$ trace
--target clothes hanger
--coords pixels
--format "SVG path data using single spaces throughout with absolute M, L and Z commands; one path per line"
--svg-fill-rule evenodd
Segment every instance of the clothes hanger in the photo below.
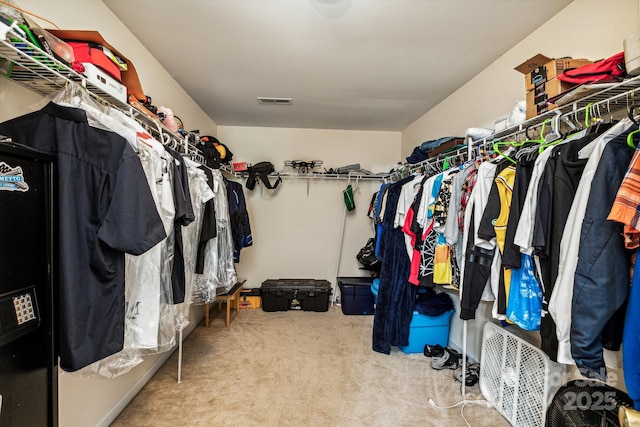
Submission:
M 630 105 L 627 110 L 627 114 L 629 119 L 637 126 L 639 127 L 639 128 L 630 132 L 627 137 L 627 142 L 628 146 L 636 150 L 636 146 L 633 142 L 633 136 L 639 133 L 640 133 L 640 125 L 636 119 L 635 116 L 635 112 L 638 106 Z
M 65 104 L 73 107 L 87 109 L 93 109 L 106 114 L 106 107 L 96 102 L 84 85 L 81 85 L 72 81 L 67 81 L 63 87 L 52 99 L 53 102 L 60 104 Z
M 511 147 L 520 147 L 528 143 L 543 144 L 545 143 L 545 138 L 544 133 L 546 125 L 551 122 L 552 118 L 548 118 L 542 122 L 539 135 L 539 139 L 533 139 L 530 137 L 528 132 L 529 128 L 525 129 L 525 134 L 528 138 L 520 142 L 516 141 L 511 142 L 501 141 L 494 143 L 493 146 L 494 151 L 501 155 L 512 163 L 516 165 L 517 161 L 506 155 L 497 148 L 501 145 L 508 145 Z
M 547 148 L 561 143 L 564 139 L 560 130 L 560 123 L 561 113 L 558 111 L 555 116 L 551 120 L 551 132 L 543 138 L 544 142 L 540 145 L 538 149 L 538 153 L 540 154 Z
M 511 142 L 501 141 L 497 141 L 493 143 L 493 151 L 500 155 L 503 158 L 509 161 L 513 164 L 516 164 L 517 162 L 506 154 L 506 152 L 504 152 L 500 151 L 499 146 L 502 145 L 507 145 L 512 148 L 515 147 L 509 143 Z

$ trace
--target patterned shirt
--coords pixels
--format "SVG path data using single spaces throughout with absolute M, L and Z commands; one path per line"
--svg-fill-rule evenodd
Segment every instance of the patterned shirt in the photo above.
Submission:
M 477 181 L 477 173 L 478 167 L 481 162 L 474 162 L 469 169 L 469 173 L 462 185 L 462 190 L 460 204 L 460 208 L 458 214 L 458 222 L 461 232 L 464 232 L 464 218 L 467 205 L 472 191 Z
M 625 224 L 624 234 L 626 247 L 629 249 L 634 249 L 638 247 L 638 243 L 640 236 L 640 150 L 636 150 L 629 165 L 625 176 L 619 188 L 611 210 L 607 219 L 619 222 Z

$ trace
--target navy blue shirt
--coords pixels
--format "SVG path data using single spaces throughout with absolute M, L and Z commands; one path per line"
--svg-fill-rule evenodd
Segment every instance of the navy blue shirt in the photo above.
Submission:
M 124 284 L 124 253 L 140 255 L 164 239 L 166 235 L 139 158 L 130 145 L 117 134 L 88 126 L 84 110 L 49 103 L 42 110 L 0 123 L 0 134 L 9 136 L 14 142 L 57 157 L 58 220 L 59 302 L 55 314 L 59 321 L 59 352 L 61 369 L 74 371 L 123 349 L 125 309 Z

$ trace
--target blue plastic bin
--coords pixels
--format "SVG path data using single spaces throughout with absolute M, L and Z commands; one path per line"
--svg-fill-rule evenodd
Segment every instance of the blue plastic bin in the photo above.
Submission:
M 371 291 L 374 297 L 374 304 L 377 303 L 377 299 L 379 286 L 380 280 L 379 278 L 375 278 L 372 282 L 371 287 Z
M 402 352 L 407 354 L 414 353 L 423 353 L 425 344 L 434 345 L 438 344 L 445 348 L 448 343 L 449 330 L 451 317 L 455 310 L 449 310 L 441 315 L 434 317 L 421 314 L 416 311 L 413 312 L 412 320 L 410 324 L 409 341 L 409 345 L 405 346 L 399 346 Z

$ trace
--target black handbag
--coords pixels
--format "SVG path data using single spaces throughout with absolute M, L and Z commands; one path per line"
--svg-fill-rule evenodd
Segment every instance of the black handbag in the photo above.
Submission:
M 362 264 L 364 269 L 372 271 L 380 271 L 381 263 L 375 255 L 375 238 L 369 238 L 365 246 L 360 249 L 356 257 L 357 261 Z
M 256 182 L 256 178 L 259 178 L 268 189 L 276 189 L 282 180 L 279 175 L 273 186 L 270 182 L 267 176 L 275 171 L 274 166 L 271 162 L 263 161 L 250 166 L 246 169 L 249 175 L 246 184 L 246 188 L 250 190 L 254 189 Z

